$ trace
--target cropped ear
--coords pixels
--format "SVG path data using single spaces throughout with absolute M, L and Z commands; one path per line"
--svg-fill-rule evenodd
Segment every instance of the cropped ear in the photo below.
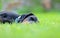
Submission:
M 26 15 L 28 16 L 35 15 L 33 13 L 29 13 L 29 14 Z
M 35 15 L 32 13 L 30 13 L 26 15 L 25 18 L 29 17 L 30 16 Z

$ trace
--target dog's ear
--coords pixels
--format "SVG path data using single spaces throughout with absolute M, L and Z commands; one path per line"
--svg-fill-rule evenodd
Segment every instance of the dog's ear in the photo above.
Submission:
M 35 15 L 32 13 L 30 13 L 25 16 L 28 16 Z
M 31 13 L 29 13 L 28 15 L 27 13 L 24 19 L 35 14 Z
M 32 13 L 28 13 L 30 14 L 26 14 L 25 18 L 26 18 L 35 14 Z

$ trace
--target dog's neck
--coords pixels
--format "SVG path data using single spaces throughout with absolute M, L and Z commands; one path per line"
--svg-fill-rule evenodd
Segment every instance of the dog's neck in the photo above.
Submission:
M 18 22 L 21 17 L 22 16 L 20 16 L 16 18 L 15 21 L 17 24 Z

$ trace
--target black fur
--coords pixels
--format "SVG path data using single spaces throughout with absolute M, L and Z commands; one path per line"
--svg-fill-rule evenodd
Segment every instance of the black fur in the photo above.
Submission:
M 8 17 L 15 19 L 14 20 L 19 16 L 19 15 L 15 13 L 11 12 L 2 11 L 0 14 L 0 16 L 5 17 L 9 18 Z
M 9 18 L 5 18 L 0 16 L 0 22 L 4 24 L 7 22 L 7 23 L 12 24 L 13 20 Z
M 0 22 L 5 23 L 5 22 L 12 23 L 19 15 L 15 13 L 11 12 L 2 11 L 0 14 Z

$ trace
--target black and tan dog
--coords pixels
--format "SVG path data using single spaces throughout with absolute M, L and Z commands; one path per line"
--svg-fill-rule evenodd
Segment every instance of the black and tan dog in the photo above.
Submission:
M 20 15 L 12 12 L 8 12 L 4 11 L 0 13 L 0 22 L 5 23 L 5 22 L 12 23 L 13 21 L 19 23 L 28 23 L 37 22 L 38 21 L 37 17 L 33 14 L 32 13 Z
M 35 22 L 35 24 L 38 20 L 35 16 L 34 14 L 30 13 L 28 14 L 24 14 L 20 16 L 20 19 L 18 16 L 19 21 L 18 19 L 17 23 L 21 22 L 22 23 L 31 23 Z

